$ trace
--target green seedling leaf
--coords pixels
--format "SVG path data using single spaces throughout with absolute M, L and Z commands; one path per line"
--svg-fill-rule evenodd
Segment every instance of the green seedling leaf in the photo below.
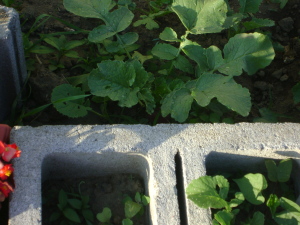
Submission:
M 76 209 L 81 209 L 82 205 L 82 202 L 80 200 L 76 199 L 68 199 L 68 202 L 71 206 L 72 207 Z
M 277 196 L 278 195 L 272 194 L 271 194 L 269 198 L 266 203 L 266 204 L 270 209 L 273 219 L 274 218 L 276 211 L 277 207 L 280 206 L 280 202 Z
M 235 194 L 235 198 L 231 200 L 229 204 L 230 208 L 236 207 L 242 203 L 242 201 L 243 203 L 245 199 L 243 193 L 239 192 L 238 192 L 236 193 Z
M 81 223 L 81 222 L 80 218 L 75 210 L 71 208 L 68 207 L 64 209 L 63 212 L 64 216 L 69 220 L 76 223 Z
M 280 206 L 285 209 L 291 212 L 300 212 L 300 206 L 296 203 L 286 198 L 282 197 L 280 199 Z
M 55 52 L 55 50 L 49 47 L 44 46 L 40 45 L 36 45 L 34 46 L 30 49 L 31 54 L 32 53 L 43 54 L 49 54 Z
M 72 118 L 81 117 L 87 115 L 87 111 L 91 108 L 84 106 L 84 98 L 90 95 L 84 95 L 84 92 L 81 91 L 80 88 L 73 87 L 72 85 L 67 84 L 63 84 L 53 89 L 51 99 L 51 101 L 56 109 L 61 113 Z
M 279 115 L 275 113 L 269 109 L 264 107 L 264 108 L 259 109 L 259 110 L 261 117 L 255 118 L 254 118 L 253 122 L 257 122 L 270 123 L 274 123 L 278 122 L 277 116 Z
M 228 192 L 229 184 L 227 180 L 222 176 L 218 176 L 212 177 L 208 176 L 204 176 L 194 180 L 190 183 L 186 189 L 186 193 L 188 198 L 192 201 L 198 206 L 202 208 L 221 208 L 228 207 L 228 204 L 223 197 L 225 197 L 226 193 Z M 220 189 L 221 196 L 217 191 L 216 188 L 217 185 Z
M 274 219 L 277 223 L 279 225 L 299 225 L 300 221 L 300 214 L 299 212 L 295 212 L 283 211 L 283 212 L 276 214 L 275 218 Z
M 133 225 L 133 221 L 128 218 L 122 220 L 122 225 Z
M 63 2 L 65 9 L 74 14 L 82 17 L 93 18 L 98 18 L 103 20 L 105 17 L 114 6 L 115 2 L 111 0 L 64 0 Z
M 273 182 L 277 182 L 278 181 L 277 178 L 277 168 L 276 164 L 274 160 L 268 159 L 269 160 L 265 160 L 265 164 L 268 172 L 268 179 Z
M 71 58 L 79 58 L 78 52 L 74 51 L 67 51 L 64 55 Z
M 150 30 L 154 29 L 159 28 L 159 24 L 158 23 L 154 21 L 155 17 L 163 15 L 166 12 L 162 11 L 158 11 L 160 12 L 150 14 L 148 15 L 140 15 L 141 19 L 137 21 L 134 23 L 133 24 L 134 28 L 135 27 L 142 25 L 145 25 L 146 27 L 146 29 Z
M 276 215 L 274 219 L 279 225 L 298 225 L 300 222 L 300 206 L 296 203 L 286 198 L 282 197 L 280 199 L 280 205 L 285 211 L 276 214 Z
M 234 179 L 234 180 L 238 185 L 246 200 L 255 205 L 258 205 L 264 203 L 265 199 L 262 194 L 261 191 L 267 188 L 267 182 L 265 178 L 262 174 L 254 174 L 250 173 L 248 174 L 247 174 L 243 177 L 239 179 Z
M 174 42 L 174 41 L 176 42 L 180 41 L 177 37 L 177 33 L 171 28 L 170 27 L 166 27 L 163 31 L 164 32 L 160 33 L 159 37 L 160 39 L 165 41 Z
M 49 219 L 49 222 L 53 222 L 59 219 L 61 216 L 62 215 L 61 212 L 57 211 L 56 211 L 52 213 Z
M 246 29 L 246 30 L 250 30 L 255 29 L 262 27 L 268 27 L 275 26 L 275 22 L 273 20 L 265 19 L 255 18 L 255 17 L 250 21 L 244 22 L 243 25 Z
M 244 70 L 250 75 L 255 74 L 258 70 L 267 66 L 271 63 L 275 56 L 275 53 L 273 48 L 272 43 L 268 37 L 260 33 L 251 33 L 247 34 L 243 32 L 242 34 L 238 34 L 233 37 L 229 41 L 225 46 L 223 51 L 224 55 L 224 64 L 218 67 L 218 71 L 227 75 L 233 76 L 237 76 L 242 74 L 242 70 Z
M 100 222 L 104 223 L 108 223 L 110 221 L 112 214 L 110 208 L 105 207 L 102 212 L 97 214 L 96 217 Z
M 223 0 L 188 0 L 190 1 L 182 0 L 174 0 L 171 9 L 176 13 L 183 24 L 189 32 L 193 34 L 216 33 L 220 32 L 223 28 L 224 23 L 226 18 L 227 8 L 226 2 Z
M 61 36 L 59 37 L 61 38 L 57 38 L 53 36 L 50 36 L 46 38 L 44 38 L 44 41 L 50 45 L 54 47 L 58 50 L 62 50 L 64 45 L 66 42 L 67 41 L 64 35 L 63 35 Z
M 133 59 L 135 59 L 139 60 L 142 65 L 146 60 L 152 59 L 154 57 L 151 55 L 147 55 L 145 56 L 138 52 L 139 51 L 134 51 L 134 54 L 132 56 Z
M 141 203 L 141 194 L 138 192 L 136 192 L 135 196 L 135 200 L 137 203 Z
M 243 13 L 255 13 L 259 11 L 259 7 L 262 1 L 263 0 L 239 0 L 241 8 L 240 7 L 240 12 Z
M 264 214 L 260 213 L 262 212 L 256 211 L 258 212 L 255 212 L 252 219 L 251 219 L 249 223 L 246 224 L 250 225 L 264 225 L 265 218 Z
M 130 219 L 136 215 L 141 209 L 143 206 L 135 202 L 131 201 L 126 201 L 125 204 L 125 217 L 129 219 Z
M 276 164 L 273 160 L 265 160 L 265 164 L 268 171 L 268 177 L 270 181 L 275 182 L 286 182 L 290 179 L 290 175 L 292 170 L 292 160 L 290 159 L 280 160 L 278 167 Z
M 296 84 L 292 89 L 294 103 L 297 104 L 300 102 L 300 82 Z
M 150 197 L 148 196 L 143 195 L 142 198 L 142 203 L 145 207 L 146 206 L 150 203 Z
M 231 225 L 231 221 L 233 220 L 234 216 L 232 213 L 228 212 L 223 210 L 218 212 L 214 215 L 214 219 L 221 225 Z
M 178 54 L 178 49 L 175 47 L 169 44 L 164 44 L 158 43 L 160 44 L 155 45 L 153 49 L 152 50 L 152 54 L 160 58 L 160 59 L 171 60 L 176 58 Z
M 60 210 L 62 210 L 66 207 L 68 202 L 67 203 L 68 198 L 67 195 L 64 190 L 61 189 L 59 193 L 59 197 L 58 195 L 59 199 L 58 198 L 59 202 L 59 206 Z
M 72 40 L 74 41 L 69 41 L 65 44 L 64 48 L 67 50 L 71 50 L 72 49 L 80 46 L 86 43 L 86 41 L 84 40 Z
M 83 209 L 81 212 L 83 216 L 86 220 L 91 221 L 93 222 L 94 220 L 94 216 L 93 212 L 89 209 Z
M 153 17 L 144 15 L 139 16 L 143 19 L 137 21 L 134 23 L 133 24 L 134 28 L 135 27 L 142 25 L 145 25 L 146 29 L 151 30 L 159 28 L 159 26 L 157 22 L 155 22 Z

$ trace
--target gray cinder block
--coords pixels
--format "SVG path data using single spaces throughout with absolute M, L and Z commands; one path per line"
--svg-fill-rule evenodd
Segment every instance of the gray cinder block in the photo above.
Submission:
M 12 104 L 20 92 L 24 84 L 26 77 L 26 67 L 23 46 L 22 41 L 22 37 L 18 13 L 14 9 L 5 7 L 0 5 L 0 109 L 0 122 L 7 118 L 9 116 Z
M 234 125 L 218 124 L 170 125 L 158 125 L 154 127 L 142 125 L 82 126 L 44 126 L 35 128 L 29 127 L 15 127 L 12 132 L 11 141 L 17 143 L 22 151 L 21 157 L 14 160 L 16 189 L 11 197 L 9 211 L 9 225 L 41 225 L 41 184 L 44 179 L 71 177 L 99 176 L 114 173 L 138 173 L 145 181 L 146 192 L 151 198 L 149 214 L 149 225 L 177 225 L 181 224 L 196 225 L 211 225 L 210 212 L 199 208 L 186 198 L 184 190 L 180 190 L 180 183 L 186 188 L 190 181 L 209 172 L 218 171 L 235 171 L 240 169 L 251 172 L 258 172 L 258 168 L 263 168 L 264 158 L 280 159 L 293 158 L 295 162 L 294 176 L 299 176 L 300 143 L 299 138 L 300 124 L 251 124 L 243 123 Z M 299 196 L 299 179 L 295 179 L 295 188 Z M 183 198 L 177 198 L 183 194 Z

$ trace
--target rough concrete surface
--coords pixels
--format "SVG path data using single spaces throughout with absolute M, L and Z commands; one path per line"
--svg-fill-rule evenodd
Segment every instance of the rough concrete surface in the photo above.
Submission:
M 22 41 L 22 35 L 20 25 L 19 16 L 17 12 L 12 8 L 5 7 L 0 5 L 0 69 L 0 109 L 1 107 L 0 116 L 0 122 L 7 118 L 10 112 L 13 102 L 20 93 L 21 89 L 23 86 L 27 76 L 26 68 L 25 59 Z
M 177 194 L 175 168 L 175 155 L 179 153 L 182 163 L 183 181 L 185 188 L 190 181 L 203 175 L 208 171 L 218 170 L 231 171 L 242 169 L 254 172 L 262 167 L 264 158 L 282 159 L 287 158 L 294 158 L 299 166 L 300 144 L 299 140 L 300 124 L 253 124 L 243 123 L 233 125 L 222 124 L 168 125 L 147 126 L 143 125 L 113 125 L 65 126 L 15 127 L 12 132 L 12 137 L 11 141 L 17 143 L 22 151 L 21 157 L 14 160 L 16 189 L 10 200 L 10 216 L 9 225 L 41 225 L 41 182 L 46 179 L 64 177 L 77 177 L 129 172 L 137 173 L 144 178 L 146 190 L 151 199 L 149 217 L 149 224 L 156 225 L 177 225 L 181 224 L 196 225 L 210 225 L 210 211 L 200 209 L 188 200 L 180 205 L 187 208 L 180 215 Z M 299 169 L 295 168 L 295 174 L 298 175 Z M 296 184 L 299 192 L 299 184 Z

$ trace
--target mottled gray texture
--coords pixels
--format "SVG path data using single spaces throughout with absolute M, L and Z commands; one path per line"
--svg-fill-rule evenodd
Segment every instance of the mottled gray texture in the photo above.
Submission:
M 20 92 L 24 84 L 27 75 L 26 72 L 26 67 L 23 47 L 22 40 L 22 36 L 19 19 L 19 15 L 14 9 L 5 7 L 0 5 L 0 109 L 0 122 L 8 118 L 13 102 L 17 96 Z
M 299 140 L 300 124 L 252 124 L 244 123 L 234 125 L 218 124 L 172 125 L 158 125 L 154 127 L 142 125 L 82 126 L 44 126 L 35 128 L 29 127 L 15 127 L 12 132 L 12 141 L 17 143 L 22 151 L 22 156 L 14 160 L 16 189 L 12 196 L 10 203 L 10 220 L 9 225 L 41 225 L 41 179 L 64 177 L 78 177 L 90 175 L 103 175 L 109 173 L 136 172 L 144 178 L 147 194 L 151 197 L 150 210 L 151 225 L 180 225 L 177 195 L 174 157 L 178 151 L 181 155 L 183 166 L 183 176 L 185 187 L 193 179 L 206 174 L 206 170 L 210 171 L 217 170 L 233 171 L 239 169 L 249 170 L 263 168 L 263 158 L 281 159 L 291 157 L 299 164 L 300 152 L 300 144 Z M 187 201 L 187 216 L 189 225 L 210 225 L 210 215 L 208 210 L 202 210 L 194 206 L 191 202 Z M 295 173 L 298 175 L 298 168 Z

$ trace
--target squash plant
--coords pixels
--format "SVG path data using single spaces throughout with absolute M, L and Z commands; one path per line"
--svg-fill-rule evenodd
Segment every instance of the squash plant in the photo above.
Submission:
M 128 6 L 132 1 L 122 1 L 117 3 L 112 0 L 64 0 L 64 7 L 70 12 L 83 17 L 99 19 L 99 26 L 89 32 L 88 41 L 95 44 L 99 50 L 99 54 L 107 54 L 110 58 L 98 62 L 97 67 L 87 74 L 73 78 L 71 83 L 56 87 L 52 94 L 52 103 L 59 112 L 70 117 L 78 117 L 87 115 L 88 111 L 93 111 L 90 106 L 90 99 L 98 101 L 102 99 L 116 101 L 120 107 L 130 107 L 140 104 L 149 115 L 159 110 L 164 118 L 169 115 L 179 122 L 187 121 L 192 105 L 199 107 L 206 107 L 215 99 L 227 108 L 234 111 L 243 116 L 247 116 L 251 108 L 251 100 L 249 90 L 236 83 L 234 77 L 239 76 L 245 72 L 250 75 L 269 65 L 274 58 L 275 54 L 271 41 L 267 35 L 258 32 L 248 33 L 238 33 L 238 25 L 254 29 L 263 26 L 271 26 L 272 22 L 255 19 L 249 25 L 241 24 L 242 19 L 257 11 L 262 0 L 240 0 L 240 13 L 234 13 L 230 8 L 227 0 L 174 0 L 169 9 L 177 15 L 186 30 L 184 35 L 180 37 L 172 27 L 166 27 L 159 36 L 159 42 L 152 48 L 150 55 L 143 55 L 137 51 L 139 47 L 136 43 L 139 37 L 138 33 L 128 31 L 128 27 L 132 24 L 134 15 Z M 236 28 L 235 34 L 221 50 L 213 45 L 206 48 L 191 40 L 189 36 L 217 33 L 230 28 Z M 157 63 L 158 60 L 165 62 L 168 68 L 160 68 L 156 71 L 149 70 L 147 63 Z M 60 101 L 60 99 L 69 99 L 70 96 L 74 96 L 76 100 Z M 85 94 L 91 94 L 93 98 L 87 98 Z
M 221 175 L 199 177 L 191 182 L 186 189 L 187 198 L 201 208 L 214 208 L 212 221 L 213 225 L 235 225 L 233 224 L 252 225 L 277 224 L 282 225 L 296 225 L 300 223 L 300 206 L 294 202 L 294 197 L 290 186 L 286 184 L 290 180 L 290 176 L 292 169 L 292 159 L 281 160 L 277 166 L 273 160 L 267 159 L 265 163 L 267 170 L 267 179 L 262 173 L 249 173 L 239 177 L 228 179 Z

